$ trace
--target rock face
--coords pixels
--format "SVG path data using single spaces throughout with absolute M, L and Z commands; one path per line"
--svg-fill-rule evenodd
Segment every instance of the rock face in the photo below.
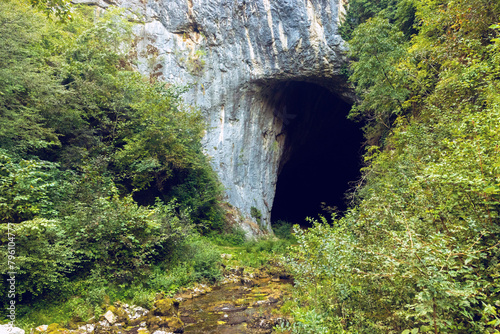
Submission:
M 321 85 L 346 101 L 350 99 L 350 93 L 341 72 L 345 65 L 345 45 L 338 32 L 339 23 L 347 0 L 116 0 L 115 4 L 127 9 L 127 13 L 136 23 L 138 66 L 140 71 L 170 83 L 190 86 L 184 96 L 187 103 L 200 107 L 208 122 L 208 129 L 204 141 L 205 150 L 226 189 L 228 202 L 239 209 L 244 216 L 256 223 L 264 230 L 270 228 L 270 214 L 279 170 L 287 158 L 286 152 L 290 150 L 285 129 L 288 121 L 295 116 L 286 114 L 286 88 L 289 82 L 304 81 Z M 102 0 L 78 0 L 82 2 L 89 1 L 103 7 Z M 252 234 L 251 224 L 242 224 L 247 233 Z

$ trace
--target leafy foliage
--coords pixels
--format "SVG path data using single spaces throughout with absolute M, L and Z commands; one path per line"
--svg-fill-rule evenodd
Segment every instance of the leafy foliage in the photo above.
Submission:
M 474 1 L 415 0 L 418 33 L 408 42 L 395 20 L 388 19 L 382 11 L 356 26 L 350 42 L 353 59 L 352 78 L 361 99 L 353 110 L 356 117 L 368 119 L 367 135 L 370 140 L 365 159 L 367 164 L 363 171 L 363 184 L 355 195 L 356 204 L 343 219 L 329 221 L 323 218 L 306 233 L 297 229 L 296 234 L 299 244 L 289 258 L 289 264 L 295 274 L 299 300 L 294 309 L 296 324 L 292 331 L 300 333 L 300 322 L 314 311 L 322 315 L 315 322 L 318 332 L 325 323 L 331 332 L 373 333 L 475 333 L 498 332 L 499 287 L 500 223 L 500 134 L 497 129 L 500 122 L 499 86 L 500 54 L 499 24 L 500 8 L 499 2 L 486 0 Z
M 220 187 L 201 149 L 201 140 L 205 125 L 198 110 L 185 105 L 180 96 L 184 89 L 143 77 L 133 70 L 131 23 L 122 17 L 122 11 L 110 8 L 100 17 L 90 7 L 74 8 L 70 21 L 54 22 L 29 4 L 60 16 L 67 14 L 66 1 L 0 1 L 0 174 L 0 229 L 3 233 L 0 248 L 0 268 L 4 283 L 7 270 L 7 223 L 16 233 L 16 248 L 18 316 L 22 318 L 42 304 L 50 310 L 50 302 L 84 305 L 82 313 L 85 317 L 99 314 L 102 303 L 109 297 L 131 299 L 152 294 L 157 276 L 149 275 L 160 267 L 163 277 L 173 277 L 173 286 L 199 280 L 216 280 L 220 275 L 219 263 L 220 255 L 205 242 L 198 240 L 196 229 L 206 232 L 212 229 L 224 230 L 224 218 L 218 206 Z M 0 303 L 8 302 L 5 288 L 0 289 Z M 127 288 L 140 281 L 145 292 Z
M 272 224 L 272 228 L 274 233 L 278 238 L 288 240 L 292 242 L 295 242 L 295 238 L 293 234 L 293 224 L 287 221 L 279 220 Z
M 0 150 L 0 196 L 1 202 L 0 206 L 1 218 L 1 223 L 19 223 L 26 220 L 30 220 L 37 216 L 49 218 L 58 214 L 55 202 L 62 199 L 66 194 L 68 185 L 64 180 L 64 173 L 58 170 L 57 164 L 33 159 L 16 161 L 13 157 L 3 150 Z
M 354 31 L 363 23 L 376 16 L 388 20 L 398 28 L 407 38 L 416 32 L 414 27 L 415 17 L 415 0 L 351 0 L 348 4 L 347 14 L 340 28 L 340 35 L 346 40 L 350 40 L 353 36 Z
M 24 4 L 11 1 L 2 2 L 2 12 L 0 16 L 0 35 L 3 43 L 0 49 L 0 85 L 1 89 L 0 98 L 0 141 L 1 147 L 17 152 L 24 153 L 58 144 L 59 140 L 53 130 L 42 125 L 45 107 L 52 99 L 62 93 L 61 87 L 57 87 L 57 81 L 53 78 L 51 69 L 38 61 L 41 55 L 39 50 L 32 46 L 41 39 L 41 33 L 43 26 L 36 15 L 32 17 L 29 6 Z
M 376 17 L 358 27 L 350 44 L 350 53 L 357 61 L 353 62 L 351 80 L 356 83 L 356 92 L 362 96 L 362 100 L 352 108 L 349 117 L 354 118 L 360 116 L 360 111 L 368 123 L 368 139 L 373 142 L 372 133 L 382 133 L 381 126 L 386 133 L 390 128 L 390 123 L 394 116 L 404 111 L 403 103 L 409 94 L 407 87 L 407 76 L 398 67 L 398 63 L 405 53 L 404 36 L 399 30 L 390 24 L 388 20 Z
M 47 17 L 53 14 L 57 17 L 62 20 L 70 19 L 72 18 L 71 14 L 70 1 L 64 0 L 30 0 L 30 4 L 34 7 L 46 13 Z

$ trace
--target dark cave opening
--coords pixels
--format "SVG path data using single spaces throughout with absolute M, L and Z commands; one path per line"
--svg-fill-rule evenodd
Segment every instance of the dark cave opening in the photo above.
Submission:
M 286 136 L 285 149 L 276 186 L 276 192 L 271 214 L 271 222 L 283 220 L 306 227 L 311 225 L 304 218 L 309 217 L 316 217 L 320 214 L 331 216 L 324 208 L 334 207 L 340 215 L 347 209 L 345 194 L 350 188 L 350 183 L 359 179 L 360 173 L 363 136 L 360 124 L 351 121 L 346 118 L 351 105 L 341 99 L 325 88 L 315 84 L 304 82 L 287 82 L 282 89 L 282 101 L 285 106 L 284 119 L 284 132 Z

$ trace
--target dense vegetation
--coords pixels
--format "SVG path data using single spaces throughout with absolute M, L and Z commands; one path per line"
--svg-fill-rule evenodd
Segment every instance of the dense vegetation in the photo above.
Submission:
M 220 255 L 200 235 L 224 230 L 224 217 L 218 205 L 220 188 L 201 149 L 200 141 L 204 131 L 204 124 L 198 110 L 185 105 L 179 97 L 183 90 L 141 75 L 132 69 L 136 60 L 131 25 L 116 11 L 111 10 L 100 16 L 91 8 L 74 8 L 70 16 L 62 9 L 53 20 L 21 0 L 0 1 L 0 180 L 0 227 L 1 231 L 0 262 L 2 285 L 0 292 L 1 315 L 5 315 L 8 299 L 6 285 L 9 271 L 7 257 L 8 227 L 15 236 L 16 296 L 18 320 L 41 308 L 54 318 L 78 317 L 85 319 L 100 312 L 105 300 L 128 299 L 146 306 L 154 297 L 154 293 L 175 291 L 178 286 L 199 279 L 214 280 L 220 276 Z M 46 1 L 34 1 L 35 5 L 47 5 Z
M 394 0 L 390 1 L 352 0 L 343 32 L 349 39 L 352 62 L 350 78 L 360 99 L 353 108 L 350 117 L 365 120 L 367 141 L 362 181 L 352 194 L 355 205 L 342 219 L 321 219 L 307 233 L 297 230 L 299 245 L 288 260 L 295 273 L 297 286 L 293 333 L 498 333 L 500 329 L 500 217 L 500 2 L 493 0 Z

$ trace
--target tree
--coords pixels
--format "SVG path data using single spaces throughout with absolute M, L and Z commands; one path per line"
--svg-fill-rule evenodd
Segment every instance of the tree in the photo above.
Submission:
M 360 101 L 354 105 L 348 117 L 367 120 L 370 131 L 366 136 L 378 138 L 390 129 L 394 116 L 403 113 L 406 109 L 404 104 L 409 94 L 408 86 L 409 80 L 405 73 L 398 67 L 400 62 L 406 51 L 403 34 L 386 20 L 379 17 L 375 17 L 360 25 L 356 30 L 349 44 L 350 48 L 349 54 L 353 59 L 351 80 L 355 86 L 356 92 L 360 97 Z
M 71 15 L 71 2 L 68 0 L 30 0 L 30 3 L 33 7 L 38 9 L 43 12 L 48 16 L 54 15 L 61 20 L 71 20 L 72 16 Z

